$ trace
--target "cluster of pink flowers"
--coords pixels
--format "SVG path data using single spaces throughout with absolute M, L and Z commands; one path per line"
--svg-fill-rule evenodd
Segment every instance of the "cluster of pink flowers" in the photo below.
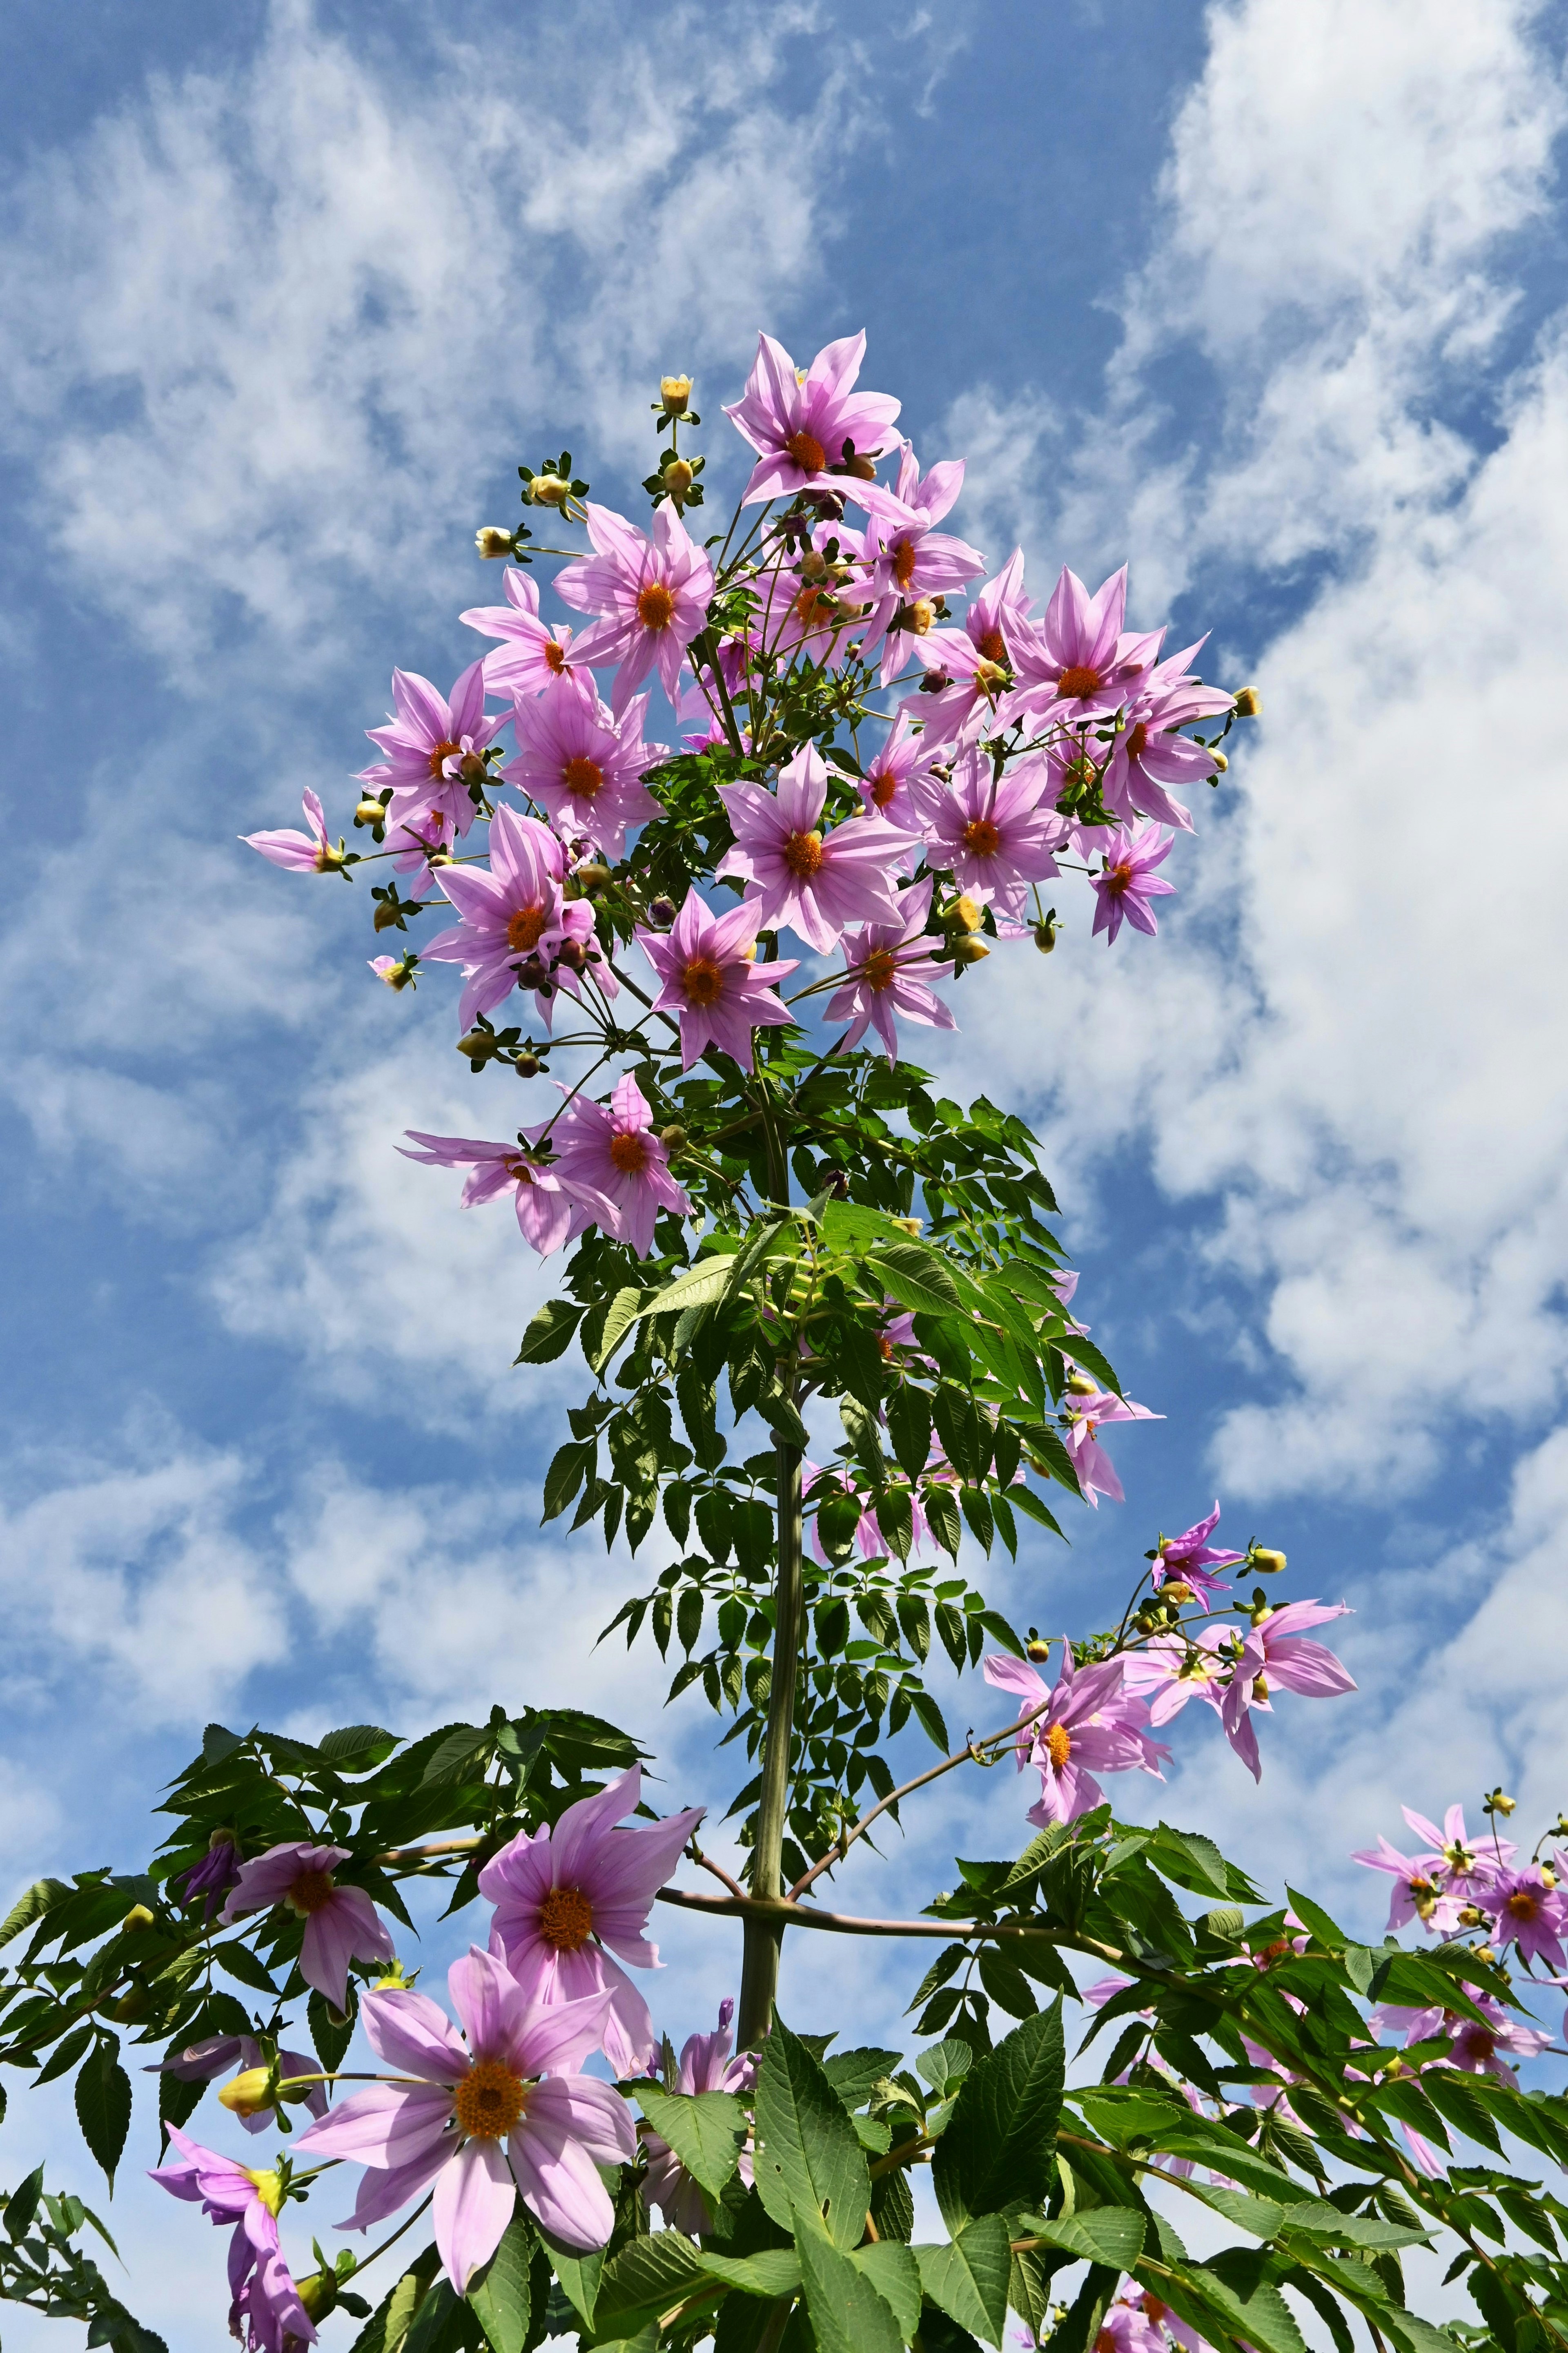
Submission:
M 648 1910 L 701 1818 L 700 1808 L 626 1827 L 641 1799 L 637 1766 L 531 1836 L 521 1833 L 484 1865 L 479 1892 L 494 1906 L 487 1948 L 475 1945 L 447 1972 L 456 2027 L 437 2002 L 390 1975 L 362 1995 L 359 2020 L 387 2075 L 327 2109 L 321 2074 L 297 2053 L 279 2053 L 279 2084 L 296 2079 L 316 2119 L 295 2144 L 301 2158 L 355 2161 L 364 2168 L 353 2209 L 340 2228 L 362 2231 L 429 2192 L 440 2259 L 459 2295 L 499 2244 L 519 2195 L 544 2229 L 570 2249 L 603 2247 L 613 2231 L 613 2210 L 598 2169 L 636 2155 L 632 2114 L 615 2085 L 583 2072 L 586 2059 L 600 2051 L 621 2079 L 654 2070 L 660 2049 L 647 2003 L 622 1965 L 658 1968 L 658 1947 L 646 1937 Z M 272 2353 L 289 2337 L 313 2339 L 315 2331 L 280 2250 L 277 2220 L 289 2189 L 277 2170 L 246 2168 L 174 2132 L 179 2159 L 152 2177 L 234 2230 L 229 2263 L 235 2332 Z M 363 1892 L 333 1883 L 336 1849 L 288 1843 L 243 1866 L 229 1915 L 283 1903 L 307 1918 L 300 1973 L 338 2005 L 344 2003 L 348 1958 L 393 1963 L 392 1942 Z M 750 2084 L 749 2063 L 728 2063 L 728 2004 L 715 2036 L 692 2038 L 682 2057 L 679 2089 Z M 661 2144 L 649 2181 L 654 2201 L 684 2212 L 700 2193 Z M 183 2053 L 175 2071 L 209 2076 L 236 2057 L 259 2063 L 260 2046 L 232 2037 Z M 244 2119 L 253 2130 L 268 2111 L 258 2104 Z
M 961 493 L 963 460 L 921 469 L 889 396 L 858 389 L 864 334 L 827 345 L 805 371 L 765 334 L 742 398 L 725 411 L 756 458 L 742 502 L 794 501 L 722 575 L 666 496 L 647 532 L 592 501 L 579 508 L 591 547 L 557 572 L 554 592 L 585 627 L 546 622 L 531 574 L 508 567 L 502 603 L 468 608 L 460 618 L 493 644 L 444 694 L 427 679 L 398 670 L 356 822 L 374 822 L 399 889 L 451 905 L 458 920 L 417 953 L 372 964 L 397 989 L 430 961 L 459 965 L 463 1031 L 523 991 L 548 1031 L 564 997 L 612 1037 L 624 976 L 579 877 L 628 854 L 637 903 L 635 832 L 661 809 L 647 781 L 670 749 L 645 734 L 653 681 L 679 715 L 703 714 L 706 743 L 751 742 L 740 720 L 792 664 L 879 666 L 881 688 L 911 691 L 889 714 L 881 747 L 838 759 L 862 806 L 835 824 L 825 819 L 835 776 L 809 742 L 766 778 L 722 788 L 734 839 L 712 876 L 742 892 L 739 906 L 716 908 L 693 887 L 681 908 L 637 923 L 634 935 L 658 982 L 651 1013 L 677 1023 L 684 1065 L 715 1051 L 748 1063 L 757 1031 L 796 1019 L 780 992 L 799 959 L 757 960 L 759 934 L 791 933 L 814 955 L 843 956 L 826 1010 L 848 1050 L 871 1032 L 894 1060 L 900 1020 L 952 1029 L 954 1017 L 935 986 L 951 977 L 963 924 L 1012 940 L 1043 923 L 1037 891 L 1070 851 L 1093 883 L 1095 934 L 1155 930 L 1154 901 L 1173 887 L 1156 871 L 1192 815 L 1175 793 L 1215 773 L 1224 758 L 1183 731 L 1239 706 L 1194 676 L 1198 644 L 1162 659 L 1163 633 L 1127 630 L 1125 567 L 1092 594 L 1065 568 L 1040 614 L 1026 592 L 1021 550 L 988 580 L 980 552 L 939 527 Z M 521 1230 L 543 1253 L 595 1223 L 646 1254 L 658 1208 L 687 1211 L 657 1140 L 623 1087 L 606 1109 L 582 1101 L 511 1143 L 414 1133 L 415 1158 L 470 1168 L 466 1204 L 514 1187 Z M 306 793 L 307 831 L 274 830 L 246 837 L 270 861 L 304 871 L 343 872 L 359 856 L 329 839 L 320 799 Z M 1082 1414 L 1087 1492 L 1120 1493 L 1092 1449 L 1093 1415 Z M 488 818 L 488 849 L 468 847 L 478 818 Z
M 1406 1806 L 1402 1809 L 1406 1823 L 1421 1844 L 1408 1854 L 1380 1835 L 1376 1848 L 1356 1852 L 1352 1860 L 1391 1877 L 1390 1930 L 1417 1920 L 1427 1932 L 1446 1936 L 1485 1923 L 1497 1947 L 1513 1945 L 1527 1965 L 1540 1959 L 1555 1972 L 1568 1971 L 1568 1860 L 1559 1853 L 1516 1867 L 1516 1847 L 1493 1827 L 1472 1844 L 1461 1805 L 1448 1808 L 1442 1827 Z

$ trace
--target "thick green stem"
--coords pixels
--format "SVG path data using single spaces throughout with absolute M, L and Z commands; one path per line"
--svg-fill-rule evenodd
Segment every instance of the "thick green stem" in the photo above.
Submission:
M 801 1449 L 780 1440 L 777 1443 L 777 1564 L 772 1675 L 756 1831 L 750 1876 L 754 1896 L 776 1899 L 783 1892 L 782 1848 L 788 1807 L 794 1705 L 801 1641 L 803 1515 Z M 738 2048 L 753 2047 L 772 2024 L 784 1924 L 750 1918 L 745 1920 Z

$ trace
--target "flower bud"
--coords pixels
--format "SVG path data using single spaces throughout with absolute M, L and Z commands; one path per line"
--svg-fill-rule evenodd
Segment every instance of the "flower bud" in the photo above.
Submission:
M 679 503 L 691 489 L 695 477 L 695 467 L 688 460 L 676 456 L 663 468 L 661 480 L 665 493 Z
M 942 670 L 928 670 L 921 681 L 918 691 L 934 694 L 945 691 L 952 683 L 951 677 Z
M 1477 1960 L 1489 1965 L 1496 1965 L 1499 1957 L 1496 1948 L 1487 1945 L 1482 1945 L 1473 1948 L 1473 1956 Z
M 1209 755 L 1215 769 L 1221 774 L 1226 772 L 1229 765 L 1227 757 L 1216 748 L 1211 748 Z
M 688 1142 L 688 1131 L 679 1124 L 673 1124 L 660 1131 L 659 1141 L 667 1151 L 673 1154 L 683 1149 Z
M 1163 1599 L 1180 1604 L 1190 1602 L 1194 1599 L 1194 1590 L 1184 1578 L 1175 1578 L 1165 1583 L 1161 1589 Z
M 472 1061 L 486 1061 L 493 1056 L 497 1049 L 493 1034 L 477 1029 L 462 1036 L 457 1042 L 457 1050 Z
M 858 480 L 869 481 L 875 480 L 875 464 L 870 457 L 856 452 L 851 449 L 834 470 Z
M 812 549 L 807 551 L 801 563 L 800 571 L 802 578 L 810 583 L 821 583 L 829 577 L 829 567 L 826 557 L 817 550 Z
M 1502 1814 L 1506 1819 L 1516 1810 L 1517 1801 L 1503 1793 L 1500 1787 L 1494 1789 L 1484 1803 L 1483 1812 Z
M 963 965 L 973 964 L 988 956 L 991 951 L 988 945 L 973 934 L 966 934 L 952 940 L 950 952 L 956 965 Z
M 218 2091 L 218 2103 L 234 2115 L 243 2117 L 253 2116 L 274 2105 L 276 2090 L 271 2068 L 255 2067 L 243 2072 Z
M 122 1932 L 132 1932 L 143 1927 L 155 1926 L 154 1914 L 145 1905 L 138 1903 L 129 1910 L 121 1925 Z
M 386 1972 L 375 1981 L 370 1990 L 406 1990 L 408 1982 L 405 1977 L 404 1965 L 400 1958 L 394 1957 Z
M 960 923 L 965 931 L 973 933 L 980 929 L 984 920 L 984 911 L 976 901 L 965 894 L 958 897 L 945 920 L 952 923 Z
M 1460 1926 L 1467 1927 L 1479 1926 L 1484 1916 L 1479 1908 L 1473 1905 L 1468 1905 L 1460 1908 L 1458 1917 Z
M 650 922 L 667 928 L 674 923 L 678 912 L 672 901 L 667 896 L 661 894 L 649 902 L 648 913 Z
M 513 534 L 495 526 L 485 526 L 476 532 L 476 547 L 479 555 L 488 560 L 499 560 L 508 558 L 514 551 L 515 542 Z
M 567 938 L 562 944 L 557 954 L 556 963 L 570 971 L 580 973 L 584 969 L 588 961 L 588 950 L 580 940 Z
M 923 1219 L 912 1217 L 900 1217 L 892 1219 L 891 1222 L 900 1227 L 912 1237 L 918 1239 L 923 1231 Z
M 517 968 L 518 986 L 522 989 L 549 992 L 549 975 L 542 959 L 536 953 L 529 955 Z
M 1057 943 L 1058 931 L 1053 910 L 1050 915 L 1034 928 L 1033 938 L 1038 951 L 1045 955 L 1052 953 Z
M 1550 1864 L 1542 1863 L 1540 1867 L 1540 1873 L 1542 1884 L 1549 1889 L 1554 1889 L 1558 1883 L 1557 1874 Z
M 300 2302 L 312 2322 L 319 2322 L 335 2308 L 338 2299 L 338 2284 L 335 2274 L 323 2268 L 296 2283 L 297 2293 Z
M 519 1051 L 514 1058 L 514 1066 L 519 1075 L 525 1078 L 531 1078 L 539 1074 L 543 1066 L 539 1057 L 531 1051 Z
M 554 472 L 534 475 L 524 486 L 530 502 L 559 508 L 563 506 L 571 495 L 569 482 Z
M 376 903 L 374 920 L 374 928 L 376 933 L 399 926 L 400 910 L 391 899 Z
M 1256 689 L 1249 686 L 1240 691 L 1236 696 L 1234 707 L 1237 717 L 1256 717 L 1259 715 L 1262 708 L 1261 700 Z
M 1254 1546 L 1249 1549 L 1247 1565 L 1258 1575 L 1270 1575 L 1283 1572 L 1287 1565 L 1287 1556 L 1284 1552 L 1271 1547 Z
M 692 379 L 687 375 L 663 375 L 660 380 L 660 397 L 664 413 L 672 417 L 683 416 L 689 407 L 692 385 Z
M 1076 1372 L 1068 1378 L 1067 1387 L 1069 1393 L 1078 1396 L 1094 1395 L 1099 1393 L 1097 1381 L 1084 1374 Z
M 366 797 L 357 805 L 354 812 L 353 822 L 356 828 L 366 826 L 375 827 L 384 824 L 386 817 L 386 808 L 379 799 Z
M 591 862 L 577 868 L 576 879 L 583 892 L 590 896 L 606 887 L 612 880 L 610 868 L 601 863 Z
M 1033 1638 L 1026 1645 L 1026 1655 L 1032 1663 L 1044 1663 L 1049 1660 L 1051 1646 L 1050 1640 Z

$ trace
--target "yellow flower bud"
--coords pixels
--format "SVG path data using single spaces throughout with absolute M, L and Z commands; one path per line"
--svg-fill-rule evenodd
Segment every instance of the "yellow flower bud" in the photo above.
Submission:
M 384 823 L 386 816 L 386 808 L 379 799 L 367 797 L 356 806 L 353 819 L 355 827 L 370 826 L 374 827 Z
M 1026 1655 L 1030 1662 L 1040 1663 L 1047 1662 L 1050 1655 L 1051 1644 L 1049 1641 L 1037 1638 L 1029 1641 L 1026 1646 Z
M 1068 1377 L 1067 1387 L 1069 1393 L 1079 1396 L 1093 1395 L 1098 1393 L 1098 1384 L 1092 1377 L 1081 1373 L 1075 1373 Z
M 1287 1556 L 1284 1552 L 1273 1548 L 1255 1546 L 1248 1552 L 1247 1564 L 1253 1570 L 1261 1575 L 1270 1575 L 1283 1572 L 1287 1565 Z
M 550 473 L 536 475 L 525 485 L 529 500 L 533 503 L 561 508 L 570 497 L 570 483 L 559 475 Z
M 1220 773 L 1227 772 L 1229 763 L 1227 757 L 1216 748 L 1210 751 L 1210 757 L 1215 770 Z
M 1259 715 L 1262 708 L 1261 700 L 1256 689 L 1249 686 L 1240 691 L 1235 698 L 1235 711 L 1237 717 L 1256 717 Z
M 956 900 L 952 913 L 967 931 L 973 933 L 980 929 L 984 920 L 984 911 L 980 904 L 966 894 L 963 894 Z
M 321 2270 L 296 2283 L 300 2301 L 313 2322 L 319 2322 L 335 2308 L 338 2299 L 338 2284 L 335 2274 L 326 2270 Z
M 686 459 L 677 457 L 664 467 L 662 476 L 663 485 L 666 494 L 679 501 L 690 489 L 695 479 L 695 468 Z
M 974 963 L 988 956 L 991 951 L 988 945 L 971 933 L 957 937 L 952 943 L 951 952 L 955 964 L 963 965 Z
M 137 1904 L 129 1910 L 121 1925 L 124 1931 L 133 1931 L 137 1929 L 155 1926 L 154 1915 L 145 1905 Z
M 674 1154 L 683 1149 L 688 1141 L 688 1131 L 679 1124 L 672 1124 L 660 1132 L 659 1140 L 668 1153 Z
M 243 2117 L 255 2116 L 274 2104 L 274 2090 L 270 2070 L 265 2067 L 256 2067 L 244 2071 L 218 2092 L 219 2104 L 234 2115 Z
M 665 414 L 674 417 L 684 415 L 689 407 L 692 386 L 692 379 L 687 375 L 663 375 L 660 380 L 660 398 Z
M 495 526 L 485 526 L 476 532 L 476 547 L 479 555 L 488 560 L 503 560 L 513 553 L 515 543 L 513 534 Z

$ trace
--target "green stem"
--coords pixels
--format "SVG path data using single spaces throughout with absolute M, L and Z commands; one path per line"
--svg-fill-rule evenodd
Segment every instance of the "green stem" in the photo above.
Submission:
M 753 1897 L 776 1901 L 783 1893 L 782 1847 L 788 1808 L 794 1708 L 803 1615 L 802 1544 L 803 1540 L 802 1452 L 800 1449 L 782 1439 L 776 1442 L 778 1563 L 774 1590 L 775 1625 L 762 1782 L 750 1878 Z M 754 2047 L 771 2026 L 784 1931 L 783 1921 L 752 1915 L 744 1918 L 742 1970 L 737 2048 Z

